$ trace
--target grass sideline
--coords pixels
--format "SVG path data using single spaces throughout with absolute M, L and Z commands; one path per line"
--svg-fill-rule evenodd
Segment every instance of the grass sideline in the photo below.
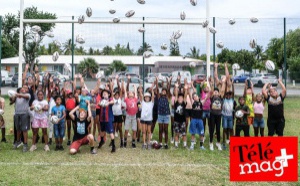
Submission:
M 65 151 L 61 152 L 54 151 L 54 145 L 50 146 L 51 152 L 44 152 L 42 143 L 37 144 L 38 149 L 33 152 L 21 153 L 22 149 L 12 150 L 13 135 L 9 133 L 9 129 L 12 128 L 14 107 L 8 105 L 9 102 L 6 96 L 6 101 L 4 119 L 5 117 L 8 143 L 0 143 L 0 185 L 273 185 L 300 185 L 299 183 L 248 182 L 238 183 L 229 181 L 229 151 L 200 151 L 199 149 L 192 151 L 184 149 L 175 149 L 171 147 L 169 150 L 141 150 L 141 144 L 138 144 L 137 149 L 117 149 L 116 154 L 111 154 L 107 142 L 102 150 L 98 150 L 98 155 L 93 155 L 89 154 L 89 147 L 86 146 L 82 148 L 80 153 L 74 156 L 69 155 L 67 150 L 66 141 L 64 141 Z M 285 136 L 299 136 L 300 132 L 299 127 L 300 120 L 299 116 L 300 106 L 300 99 L 294 97 L 285 99 L 285 115 L 286 119 Z M 31 145 L 31 132 L 29 133 L 29 148 Z M 158 129 L 156 128 L 154 139 L 157 139 Z M 208 140 L 205 140 L 205 146 L 208 150 Z M 251 134 L 253 137 L 253 128 L 251 128 Z M 119 138 L 117 138 L 117 148 L 119 143 Z M 206 139 L 208 139 L 208 134 L 206 131 Z M 298 151 L 300 155 L 299 147 Z

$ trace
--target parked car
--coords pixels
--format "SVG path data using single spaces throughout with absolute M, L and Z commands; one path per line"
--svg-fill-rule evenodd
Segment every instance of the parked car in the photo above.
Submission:
M 12 80 L 13 75 L 11 75 L 13 74 L 9 75 L 9 72 L 5 70 L 1 70 L 1 79 L 2 77 L 1 81 L 2 79 L 1 85 L 5 86 L 6 85 L 10 85 Z
M 57 71 L 44 71 L 39 73 L 40 77 L 40 81 L 41 83 L 44 75 L 44 74 L 49 73 L 60 80 L 60 82 L 64 82 L 70 80 L 70 77 L 68 75 L 64 75 Z
M 194 86 L 198 85 L 196 84 L 200 84 L 206 79 L 206 75 L 204 74 L 196 74 L 192 76 L 192 81 L 194 82 Z
M 129 89 L 130 91 L 134 91 L 133 86 L 134 85 L 135 85 L 137 89 L 141 84 L 142 87 L 143 83 L 143 80 L 135 77 L 133 77 L 132 79 L 131 77 L 131 82 L 129 84 Z M 145 87 L 144 91 L 145 90 L 153 85 L 151 84 L 153 83 L 149 83 L 145 82 Z M 121 82 L 122 80 L 126 83 L 127 83 L 127 79 L 128 80 L 126 76 L 126 78 L 124 77 L 118 80 Z M 117 86 L 115 82 L 114 88 Z
M 187 82 L 190 83 L 191 81 L 191 75 L 190 71 L 176 71 L 172 72 L 172 77 L 171 86 L 174 86 L 176 81 L 177 81 L 177 78 L 179 74 L 181 77 L 180 81 L 182 85 L 183 83 L 184 85 L 184 79 L 187 78 Z
M 148 73 L 147 78 L 144 79 L 147 79 L 148 84 L 149 83 L 153 83 L 155 80 L 155 75 L 156 77 L 155 73 Z
M 258 73 L 260 74 L 255 74 L 251 79 L 252 82 L 254 86 L 259 86 L 261 87 L 265 85 L 263 84 L 270 83 L 273 85 L 271 86 L 277 86 L 278 82 L 278 80 L 276 76 L 276 75 L 269 73 Z
M 12 87 L 16 87 L 14 86 L 18 85 L 18 73 L 15 73 L 12 78 L 11 85 Z
M 234 76 L 233 81 L 235 83 L 244 83 L 248 78 L 249 80 L 250 76 L 249 74 L 240 74 L 242 75 Z

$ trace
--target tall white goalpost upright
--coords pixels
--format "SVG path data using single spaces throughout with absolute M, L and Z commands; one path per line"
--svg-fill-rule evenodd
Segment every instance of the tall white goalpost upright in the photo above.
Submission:
M 23 54 L 22 56 L 23 48 L 23 27 L 24 11 L 23 13 L 24 9 L 24 0 L 20 0 L 20 20 L 19 37 L 19 59 L 18 76 L 18 87 L 21 87 L 22 85 L 22 64 L 23 58 L 22 60 Z
M 210 35 L 209 28 L 207 25 L 206 30 L 206 66 L 207 74 L 207 78 L 210 77 Z M 210 16 L 209 13 L 210 15 L 209 8 L 209 0 L 206 0 L 206 18 L 208 21 L 210 17 L 208 16 Z

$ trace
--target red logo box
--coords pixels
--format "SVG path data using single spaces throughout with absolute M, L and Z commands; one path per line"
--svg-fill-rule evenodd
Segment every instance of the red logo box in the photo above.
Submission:
M 298 137 L 231 137 L 230 140 L 230 181 L 298 181 Z

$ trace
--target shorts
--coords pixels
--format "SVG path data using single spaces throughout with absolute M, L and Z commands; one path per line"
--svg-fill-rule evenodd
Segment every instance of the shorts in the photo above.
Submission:
M 53 125 L 54 133 L 54 137 L 57 138 L 63 138 L 65 135 L 65 122 L 61 122 L 57 124 L 55 124 Z
M 109 134 L 115 133 L 114 132 L 113 123 L 111 122 L 100 122 L 100 124 L 101 132 L 105 132 Z
M 91 113 L 92 113 L 92 117 L 95 118 L 96 116 L 96 110 L 92 110 Z
M 141 124 L 152 125 L 152 121 L 148 121 L 142 120 L 140 122 Z
M 69 113 L 72 111 L 67 111 L 66 109 L 66 120 L 71 120 L 71 116 L 70 118 Z M 74 117 L 75 115 L 77 113 L 74 113 Z
M 176 122 L 175 120 L 174 125 L 174 129 L 175 133 L 178 133 L 184 136 L 186 135 L 186 126 L 185 122 Z
M 70 146 L 70 149 L 75 149 L 77 152 L 79 149 L 82 145 L 86 145 L 89 144 L 89 141 L 86 135 L 84 138 L 74 141 L 73 142 Z
M 203 110 L 202 118 L 204 119 L 207 118 L 209 119 L 210 117 L 210 111 L 208 110 Z
M 28 113 L 25 114 L 15 114 L 14 117 L 14 121 L 16 126 L 16 130 L 19 131 L 24 131 L 22 132 L 30 130 L 30 117 Z
M 132 115 L 126 115 L 125 125 L 124 129 L 127 130 L 132 129 L 132 131 L 136 131 L 137 130 L 137 126 L 136 115 L 130 116 Z
M 170 115 L 158 115 L 158 119 L 157 120 L 159 124 L 169 124 L 170 120 Z
M 191 115 L 192 109 L 185 109 L 185 117 L 187 118 L 191 117 Z
M 272 135 L 277 134 L 279 136 L 283 136 L 283 133 L 285 125 L 285 119 L 283 118 L 281 119 L 273 120 L 269 120 L 269 118 L 267 122 L 268 130 L 268 136 L 274 136 Z
M 233 117 L 231 116 L 222 116 L 222 127 L 225 129 L 233 129 Z
M 194 117 L 191 121 L 189 130 L 190 134 L 194 135 L 196 134 L 200 135 L 204 135 L 204 130 L 203 123 L 202 119 L 194 119 Z
M 170 113 L 171 117 L 174 117 L 174 108 L 171 109 L 171 115 Z
M 96 109 L 96 115 L 100 115 L 100 109 Z
M 138 111 L 136 115 L 136 118 L 139 119 L 141 118 L 141 111 Z
M 48 118 L 38 119 L 34 118 L 32 124 L 32 128 L 48 128 Z
M 123 116 L 121 115 L 117 116 L 114 116 L 114 123 L 122 123 L 123 121 Z
M 265 128 L 263 127 L 265 127 L 264 118 L 254 118 L 253 127 Z

